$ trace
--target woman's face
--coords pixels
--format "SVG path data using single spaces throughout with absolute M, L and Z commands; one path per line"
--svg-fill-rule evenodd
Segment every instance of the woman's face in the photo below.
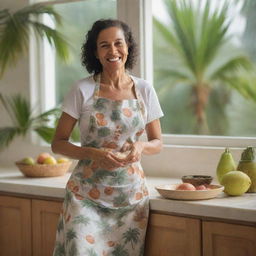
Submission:
M 99 60 L 103 68 L 103 70 L 114 71 L 125 69 L 125 64 L 127 59 L 128 53 L 128 47 L 126 43 L 124 34 L 122 29 L 121 29 L 117 27 L 112 27 L 105 29 L 100 32 L 97 39 L 97 45 L 96 56 Z

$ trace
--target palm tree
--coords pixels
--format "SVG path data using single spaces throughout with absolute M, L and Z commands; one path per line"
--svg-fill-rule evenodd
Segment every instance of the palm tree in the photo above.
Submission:
M 191 87 L 192 108 L 196 119 L 196 126 L 195 133 L 200 134 L 208 134 L 209 130 L 206 115 L 206 108 L 209 100 L 209 96 L 213 89 L 217 85 L 230 85 L 226 75 L 228 73 L 234 75 L 238 67 L 249 68 L 251 64 L 247 57 L 243 52 L 232 45 L 228 32 L 230 24 L 227 20 L 227 15 L 228 5 L 224 4 L 222 7 L 218 6 L 218 9 L 212 11 L 209 0 L 206 1 L 205 6 L 202 6 L 200 0 L 197 6 L 192 3 L 194 1 L 180 0 L 163 0 L 170 19 L 168 26 L 154 17 L 154 24 L 161 35 L 165 40 L 168 46 L 162 49 L 171 66 L 165 63 L 157 69 L 160 76 L 165 77 L 165 81 L 172 81 L 172 84 L 182 84 Z
M 10 144 L 12 140 L 16 137 L 21 136 L 25 136 L 29 131 L 33 131 L 37 133 L 42 139 L 49 143 L 51 142 L 55 129 L 55 127 L 51 127 L 47 124 L 53 116 L 56 120 L 60 114 L 60 110 L 56 108 L 50 110 L 38 115 L 35 115 L 32 109 L 36 109 L 31 107 L 29 101 L 24 98 L 20 95 L 4 96 L 0 94 L 0 101 L 9 115 L 12 121 L 12 126 L 0 127 L 0 149 L 2 149 Z
M 70 229 L 67 231 L 66 242 L 69 243 L 72 239 L 77 238 L 76 232 L 72 229 Z
M 35 4 L 23 8 L 13 13 L 6 9 L 0 10 L 0 79 L 8 67 L 13 65 L 17 62 L 19 58 L 27 52 L 29 43 L 29 36 L 32 30 L 37 38 L 41 38 L 46 37 L 51 45 L 55 48 L 58 55 L 62 60 L 68 60 L 68 45 L 60 33 L 54 29 L 46 25 L 39 21 L 41 16 L 44 14 L 50 15 L 55 23 L 61 24 L 61 17 L 56 13 L 52 7 Z M 56 127 L 49 126 L 49 122 L 52 118 L 57 119 L 60 113 L 60 111 L 56 108 L 47 111 L 41 114 L 37 115 L 33 112 L 29 101 L 19 95 L 16 95 L 8 97 L 0 94 L 0 101 L 9 115 L 14 125 L 0 128 L 0 149 L 2 149 L 10 144 L 11 141 L 16 137 L 21 135 L 25 136 L 28 131 L 33 130 L 44 140 L 49 143 L 52 139 Z M 78 137 L 74 133 L 73 136 Z
M 31 32 L 31 28 L 37 37 L 37 38 L 41 38 L 46 37 L 51 45 L 55 47 L 57 53 L 62 60 L 67 60 L 68 56 L 68 49 L 67 44 L 63 37 L 59 32 L 52 28 L 39 21 L 41 16 L 44 14 L 48 14 L 52 18 L 55 23 L 60 24 L 61 22 L 61 18 L 59 14 L 51 7 L 38 4 L 27 6 L 13 13 L 7 9 L 0 10 L 0 79 L 5 71 L 7 67 L 15 64 L 19 58 L 27 52 L 29 43 L 29 36 Z
M 113 256 L 129 256 L 129 255 L 128 251 L 124 248 L 124 245 L 117 244 L 114 248 L 113 252 L 112 253 Z
M 133 250 L 134 248 L 134 242 L 136 245 L 139 239 L 140 232 L 139 232 L 138 228 L 133 228 L 135 229 L 130 228 L 123 234 L 123 238 L 125 239 L 125 244 L 129 242 L 131 243 Z

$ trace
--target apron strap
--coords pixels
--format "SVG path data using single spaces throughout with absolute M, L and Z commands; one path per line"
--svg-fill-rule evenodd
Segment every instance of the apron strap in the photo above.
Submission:
M 95 86 L 93 96 L 94 99 L 98 97 L 99 97 L 100 85 L 100 75 L 101 77 L 100 73 L 96 75 L 95 76 Z
M 146 115 L 145 104 L 143 98 L 139 89 L 138 90 L 137 81 L 131 76 L 130 76 L 132 79 L 134 83 L 135 89 L 135 91 L 136 97 L 138 101 L 140 110 L 142 114 L 142 116 L 146 123 Z

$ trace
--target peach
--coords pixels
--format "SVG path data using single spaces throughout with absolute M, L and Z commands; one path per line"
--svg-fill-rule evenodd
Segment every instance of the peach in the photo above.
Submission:
M 195 187 L 197 191 L 198 190 L 207 190 L 207 189 L 204 185 L 200 185 Z
M 39 164 L 43 164 L 45 159 L 51 156 L 49 153 L 45 152 L 41 153 L 40 153 L 37 158 L 37 163 Z
M 47 164 L 50 165 L 57 164 L 57 162 L 55 158 L 51 156 L 50 156 L 46 158 L 45 158 L 43 162 L 43 164 Z
M 62 157 L 57 159 L 57 163 L 64 163 L 69 162 L 69 159 L 67 158 Z
M 181 183 L 183 184 L 179 184 L 176 189 L 177 190 L 184 190 L 195 191 L 196 190 L 195 186 L 191 185 L 193 184 L 187 183 Z

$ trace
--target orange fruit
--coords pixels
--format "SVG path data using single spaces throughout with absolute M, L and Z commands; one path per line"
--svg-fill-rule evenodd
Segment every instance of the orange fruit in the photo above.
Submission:
M 115 242 L 113 241 L 108 241 L 107 243 L 109 247 L 114 247 L 115 246 Z
M 131 166 L 130 166 L 127 171 L 129 175 L 135 174 L 134 173 L 134 168 Z
M 113 193 L 114 189 L 113 187 L 107 187 L 104 189 L 104 193 L 107 195 L 111 195 Z
M 138 200 L 140 200 L 143 196 L 144 195 L 140 192 L 137 192 L 135 195 L 135 199 Z
M 104 119 L 104 114 L 100 113 L 96 113 L 95 115 L 98 120 L 100 120 Z
M 73 187 L 72 192 L 77 193 L 79 191 L 79 187 L 78 186 L 74 186 L 76 187 Z
M 84 167 L 84 173 L 83 171 L 84 177 L 84 178 L 88 178 L 92 176 L 93 172 L 91 168 L 87 166 Z
M 132 115 L 132 111 L 128 108 L 123 108 L 122 110 L 123 114 L 127 117 L 131 117 Z
M 145 129 L 142 129 L 136 133 L 136 136 L 141 136 L 143 134 L 144 130 Z
M 95 240 L 93 236 L 91 235 L 86 235 L 86 237 L 85 238 L 88 243 L 93 244 L 95 243 Z
M 77 200 L 83 200 L 85 198 L 83 196 L 77 193 L 75 193 L 75 196 Z
M 73 180 L 69 180 L 67 184 L 67 188 L 71 190 L 72 190 L 75 185 L 75 182 Z
M 143 194 L 144 196 L 148 196 L 149 194 L 148 189 L 144 188 L 146 189 L 143 189 Z
M 93 188 L 88 192 L 90 193 L 88 193 L 90 197 L 94 199 L 98 199 L 100 196 L 100 192 L 97 188 Z
M 98 119 L 97 122 L 98 125 L 101 126 L 106 126 L 107 124 L 107 120 L 103 119 Z
M 145 177 L 144 172 L 144 171 L 139 169 L 139 173 L 142 179 Z

